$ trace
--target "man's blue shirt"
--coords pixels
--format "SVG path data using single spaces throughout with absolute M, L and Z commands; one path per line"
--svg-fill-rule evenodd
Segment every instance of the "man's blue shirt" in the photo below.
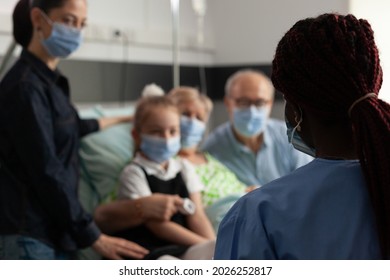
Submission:
M 268 119 L 264 134 L 264 142 L 260 149 L 256 154 L 247 147 L 238 141 L 234 135 L 231 123 L 227 122 L 216 128 L 208 137 L 202 147 L 202 150 L 207 151 L 225 165 L 233 172 L 235 173 L 239 180 L 249 186 L 254 185 L 260 186 L 287 174 L 299 167 L 310 162 L 313 158 L 294 149 L 288 141 L 286 131 L 286 126 L 284 122 L 273 119 Z

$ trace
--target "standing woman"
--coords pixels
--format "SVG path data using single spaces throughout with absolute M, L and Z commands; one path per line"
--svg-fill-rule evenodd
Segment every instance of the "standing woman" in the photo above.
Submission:
M 99 253 L 108 258 L 120 258 L 126 256 L 141 258 L 148 252 L 136 244 L 102 234 L 95 224 L 91 216 L 84 211 L 79 202 L 77 193 L 79 164 L 78 159 L 78 152 L 80 137 L 110 125 L 127 120 L 127 117 L 96 120 L 81 120 L 71 103 L 68 81 L 56 68 L 60 58 L 65 58 L 78 48 L 81 42 L 81 30 L 86 23 L 87 5 L 86 0 L 20 0 L 16 6 L 13 14 L 15 39 L 23 48 L 20 58 L 4 77 L 0 84 L 0 252 L 0 259 L 47 259 L 70 258 L 73 252 L 80 248 L 91 246 Z
M 314 18 L 301 19 L 286 33 L 278 44 L 273 62 L 272 78 L 275 88 L 282 92 L 286 101 L 285 113 L 289 140 L 295 148 L 316 157 L 313 161 L 290 174 L 272 182 L 248 194 L 235 204 L 222 222 L 217 239 L 215 259 L 390 259 L 390 105 L 378 98 L 383 76 L 373 32 L 369 23 L 352 15 L 325 14 Z

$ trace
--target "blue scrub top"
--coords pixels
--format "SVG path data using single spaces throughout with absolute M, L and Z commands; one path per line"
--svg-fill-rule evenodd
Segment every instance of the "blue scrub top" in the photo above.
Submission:
M 380 259 L 381 255 L 373 213 L 365 181 L 363 177 L 359 161 L 355 160 L 334 160 L 316 159 L 309 164 L 298 169 L 291 174 L 274 181 L 244 196 L 232 207 L 223 220 L 219 228 L 214 259 L 301 259 L 305 260 L 318 259 Z
M 292 145 L 288 142 L 286 124 L 281 121 L 273 119 L 268 119 L 264 134 L 264 142 L 259 151 L 255 153 L 236 139 L 232 130 L 232 125 L 228 122 L 216 128 L 208 137 L 202 147 L 203 150 L 208 152 L 225 165 L 235 174 L 239 180 L 248 186 L 255 185 L 261 186 L 271 181 L 288 174 L 297 168 L 310 162 L 313 158 L 305 154 L 294 149 Z

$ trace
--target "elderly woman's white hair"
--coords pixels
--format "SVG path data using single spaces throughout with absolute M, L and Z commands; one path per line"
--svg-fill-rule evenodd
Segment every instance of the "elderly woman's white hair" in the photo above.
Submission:
M 141 95 L 142 97 L 157 96 L 163 96 L 165 93 L 163 89 L 159 86 L 154 83 L 153 83 L 146 85 L 143 89 Z

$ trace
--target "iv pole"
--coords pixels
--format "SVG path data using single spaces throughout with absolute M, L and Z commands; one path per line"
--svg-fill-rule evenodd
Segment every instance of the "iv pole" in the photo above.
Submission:
M 173 56 L 173 87 L 178 87 L 180 84 L 180 75 L 179 54 L 179 1 L 181 0 L 171 0 L 172 22 L 172 28 L 173 32 L 172 37 L 173 41 L 172 39 L 173 48 L 172 46 Z
M 199 63 L 199 73 L 201 92 L 205 94 L 207 94 L 207 83 L 206 78 L 205 67 L 203 63 L 202 62 L 202 50 L 204 46 L 204 20 L 206 12 L 206 0 L 192 0 L 192 7 L 197 17 L 197 47 Z
M 12 41 L 8 48 L 6 53 L 5 54 L 0 66 L 0 77 L 2 77 L 4 71 L 5 71 L 9 61 L 10 60 L 15 49 L 17 45 L 15 41 L 13 39 Z

